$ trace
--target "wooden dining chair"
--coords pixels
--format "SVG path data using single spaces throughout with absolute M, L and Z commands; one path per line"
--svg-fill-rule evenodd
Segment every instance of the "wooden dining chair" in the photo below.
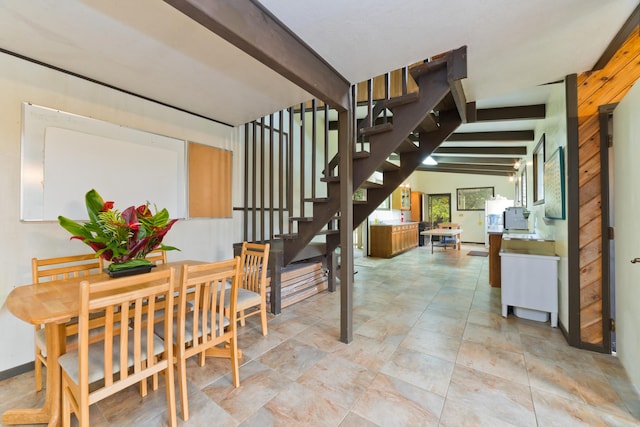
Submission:
M 204 366 L 206 356 L 227 357 L 231 359 L 232 380 L 234 387 L 239 387 L 239 372 L 235 308 L 239 281 L 240 256 L 230 260 L 183 266 L 179 292 L 177 317 L 174 321 L 175 337 L 174 355 L 176 359 L 182 417 L 185 421 L 189 418 L 186 363 L 188 358 L 198 355 L 200 366 Z M 225 317 L 224 302 L 227 292 L 231 295 L 230 301 L 232 309 L 231 318 Z M 166 341 L 166 327 L 161 323 L 156 323 L 156 333 Z M 232 285 L 227 289 L 227 282 Z
M 267 323 L 266 290 L 267 275 L 267 268 L 270 249 L 270 244 L 262 244 L 243 242 L 241 253 L 241 270 L 242 276 L 240 285 L 238 289 L 237 304 L 238 319 L 241 325 L 245 327 L 245 319 L 250 316 L 256 315 L 260 314 L 261 320 L 262 333 L 265 337 L 268 334 Z M 227 294 L 225 304 L 229 311 L 229 297 Z
M 34 283 L 41 283 L 75 277 L 81 277 L 86 275 L 99 273 L 102 269 L 102 264 L 101 259 L 96 258 L 95 254 L 83 254 L 43 259 L 32 258 L 32 279 Z M 46 354 L 46 338 L 43 325 L 39 325 L 35 327 L 35 360 L 34 362 L 35 372 L 36 392 L 42 390 L 42 367 L 47 365 Z M 67 347 L 72 348 L 76 345 L 77 323 L 77 318 L 67 324 Z
M 161 264 L 166 264 L 167 262 L 167 255 L 165 250 L 159 249 L 155 249 L 147 254 L 145 258 L 150 261 L 158 265 Z
M 445 245 L 446 250 L 446 244 L 452 244 L 454 248 L 460 250 L 461 244 L 461 233 L 456 236 L 452 237 L 444 237 L 442 238 Z M 461 224 L 448 222 L 438 223 L 438 228 L 449 229 L 461 229 Z
M 80 303 L 78 348 L 61 355 L 58 362 L 62 370 L 62 426 L 69 426 L 72 412 L 76 414 L 80 427 L 90 426 L 89 406 L 157 373 L 164 373 L 169 426 L 176 426 L 176 415 L 173 349 L 172 343 L 174 335 L 174 311 L 164 309 L 164 304 L 155 304 L 158 299 L 169 305 L 173 305 L 175 286 L 175 268 L 93 283 L 84 280 L 80 285 Z M 104 312 L 104 339 L 97 342 L 90 342 L 91 316 L 93 312 Z M 161 311 L 163 316 L 163 335 L 167 340 L 160 339 L 154 332 L 156 324 L 145 319 L 155 317 L 156 311 Z

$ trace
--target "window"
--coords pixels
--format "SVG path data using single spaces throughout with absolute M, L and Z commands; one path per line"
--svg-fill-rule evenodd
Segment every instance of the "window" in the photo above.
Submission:
M 485 200 L 492 198 L 494 195 L 494 187 L 478 187 L 474 188 L 461 188 L 457 189 L 457 211 L 480 211 L 485 209 Z
M 540 140 L 534 149 L 533 154 L 533 201 L 535 205 L 544 203 L 544 173 L 545 151 L 545 136 L 543 134 Z

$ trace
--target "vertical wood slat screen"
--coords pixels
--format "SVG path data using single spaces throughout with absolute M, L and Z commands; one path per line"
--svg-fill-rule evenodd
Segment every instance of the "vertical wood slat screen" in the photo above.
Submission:
M 189 182 L 189 217 L 198 217 L 228 218 L 232 216 L 232 159 L 233 153 L 230 151 L 195 143 L 189 142 L 188 146 Z

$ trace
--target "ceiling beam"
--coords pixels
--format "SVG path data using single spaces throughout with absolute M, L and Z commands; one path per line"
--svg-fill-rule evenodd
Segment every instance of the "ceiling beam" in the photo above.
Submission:
M 259 3 L 251 0 L 236 0 L 232 1 L 216 0 L 164 0 L 165 2 L 257 60 L 336 109 L 343 111 L 348 108 L 348 98 L 350 83 Z
M 536 105 L 505 107 L 493 108 L 477 109 L 476 116 L 476 122 L 495 121 L 522 120 L 545 119 L 546 109 L 545 104 L 538 104 Z
M 516 171 L 512 166 L 508 165 L 490 165 L 468 164 L 439 164 L 437 165 L 425 165 L 429 168 L 443 168 L 451 170 L 464 171 L 471 173 L 470 171 L 491 171 L 502 172 L 510 174 L 514 174 Z
M 523 131 L 504 131 L 482 132 L 476 132 L 454 133 L 445 141 L 456 142 L 483 141 L 524 141 L 529 142 L 534 140 L 534 130 L 525 130 Z
M 519 158 L 497 157 L 473 157 L 451 156 L 440 156 L 436 153 L 432 153 L 432 157 L 440 164 L 444 163 L 449 164 L 473 164 L 496 165 L 509 165 L 511 168 L 513 165 Z
M 499 176 L 503 176 L 508 177 L 513 175 L 513 171 L 489 170 L 483 170 L 466 168 L 458 168 L 447 166 L 439 166 L 441 165 L 433 166 L 422 165 L 417 168 L 418 171 L 433 172 L 459 173 L 464 174 L 489 175 Z
M 454 147 L 440 146 L 432 155 L 453 154 L 482 155 L 500 155 L 523 156 L 527 155 L 527 148 L 523 146 L 500 146 L 490 147 L 476 146 L 460 147 L 458 146 Z

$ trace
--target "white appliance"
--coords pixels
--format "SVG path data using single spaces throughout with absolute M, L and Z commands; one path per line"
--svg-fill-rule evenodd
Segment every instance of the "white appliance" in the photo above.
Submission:
M 489 247 L 489 243 L 488 238 L 489 232 L 503 232 L 504 228 L 504 213 L 507 207 L 511 207 L 514 206 L 514 201 L 505 199 L 485 200 L 485 247 Z
M 507 230 L 528 230 L 528 213 L 525 213 L 524 207 L 509 207 L 505 210 L 504 219 L 504 228 Z

